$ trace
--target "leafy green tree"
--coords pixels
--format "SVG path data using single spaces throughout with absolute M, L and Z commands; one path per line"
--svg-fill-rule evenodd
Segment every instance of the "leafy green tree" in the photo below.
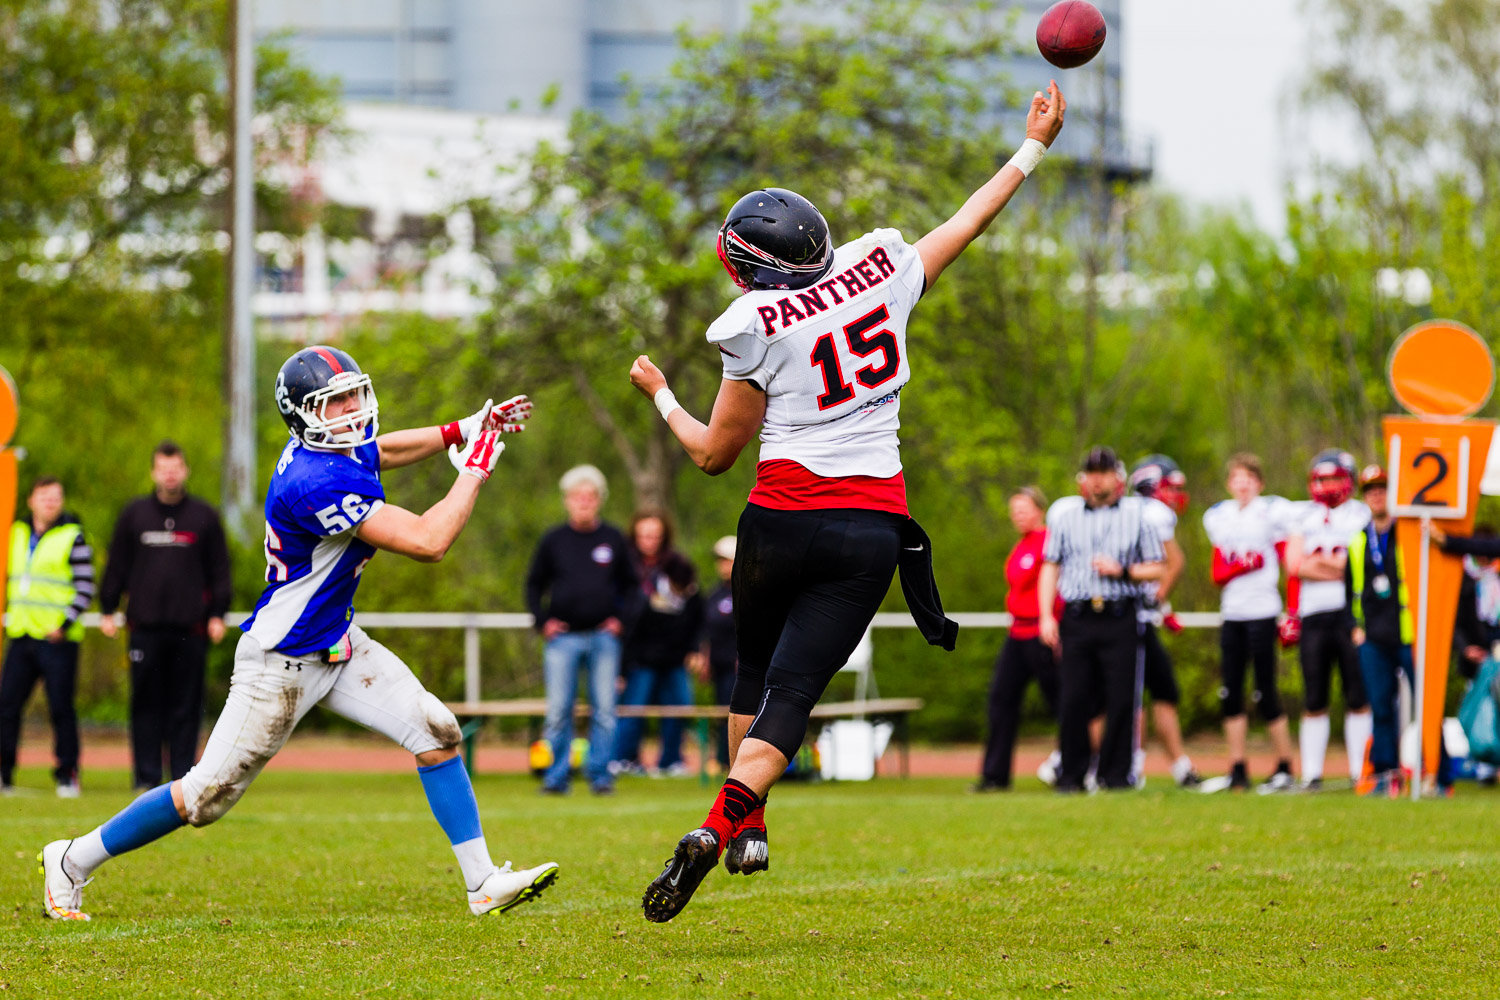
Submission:
M 575 116 L 564 148 L 541 147 L 526 168 L 523 200 L 516 206 L 475 206 L 494 234 L 500 285 L 486 339 L 486 352 L 530 381 L 571 385 L 593 421 L 606 430 L 641 503 L 671 505 L 684 457 L 669 433 L 630 390 L 625 376 L 634 355 L 649 351 L 689 407 L 704 413 L 718 388 L 719 364 L 702 337 L 733 291 L 711 252 L 714 231 L 731 203 L 746 190 L 779 184 L 801 190 L 823 209 L 837 238 L 849 238 L 877 225 L 912 226 L 914 234 L 944 217 L 1010 153 L 990 122 L 1010 96 L 993 72 L 994 59 L 1012 49 L 1007 19 L 970 5 L 878 0 L 869 3 L 820 5 L 829 17 L 782 18 L 765 6 L 733 37 L 680 35 L 683 55 L 666 84 L 617 122 L 589 112 Z
M 542 148 L 523 165 L 517 201 L 467 204 L 500 284 L 490 315 L 477 325 L 413 315 L 370 316 L 339 335 L 377 380 L 385 426 L 412 426 L 461 417 L 494 392 L 530 391 L 539 417 L 508 449 L 458 548 L 437 568 L 382 557 L 362 580 L 361 610 L 521 610 L 524 570 L 538 535 L 561 518 L 556 478 L 578 460 L 599 463 L 615 485 L 605 513 L 618 523 L 640 502 L 673 507 L 685 549 L 707 573 L 712 540 L 732 530 L 755 472 L 749 460 L 717 480 L 694 470 L 625 377 L 634 355 L 649 351 L 693 411 L 705 414 L 720 379 L 717 358 L 702 333 L 735 293 L 710 249 L 724 210 L 744 189 L 780 183 L 813 197 L 842 241 L 884 224 L 919 238 L 1004 160 L 1020 137 L 997 125 L 1017 97 L 993 70 L 1013 38 L 1005 15 L 968 4 L 878 0 L 862 5 L 798 5 L 794 16 L 759 16 L 733 37 L 686 37 L 674 76 L 617 120 L 578 115 L 564 145 Z M 1285 236 L 1264 233 L 1244 216 L 1190 208 L 1162 191 L 1113 186 L 1054 155 L 914 312 L 908 333 L 915 379 L 903 399 L 903 453 L 913 510 L 930 531 L 946 603 L 955 610 L 996 610 L 1004 601 L 1003 559 L 1015 539 L 1004 509 L 1009 490 L 1034 481 L 1055 497 L 1071 491 L 1078 451 L 1099 440 L 1130 458 L 1163 450 L 1186 469 L 1194 502 L 1179 530 L 1190 562 L 1175 603 L 1188 611 L 1215 606 L 1199 516 L 1221 493 L 1223 458 L 1244 448 L 1264 456 L 1271 491 L 1302 496 L 1306 457 L 1333 442 L 1378 457 L 1378 416 L 1393 409 L 1384 380 L 1385 353 L 1402 328 L 1438 313 L 1489 332 L 1500 298 L 1500 207 L 1485 183 L 1484 135 L 1460 151 L 1458 121 L 1481 122 L 1488 94 L 1478 82 L 1460 100 L 1429 109 L 1420 143 L 1448 150 L 1443 171 L 1413 169 L 1417 147 L 1393 112 L 1350 174 L 1326 174 L 1314 195 L 1289 202 Z M 156 438 L 174 436 L 188 448 L 197 492 L 215 496 L 222 415 L 221 370 L 225 3 L 204 1 L 0 3 L 0 301 L 6 308 L 0 359 L 21 381 L 26 474 L 59 472 L 98 539 L 126 497 L 147 488 L 146 457 Z M 952 656 L 932 652 L 915 633 L 876 636 L 881 689 L 928 699 L 913 732 L 932 739 L 973 739 L 999 633 L 967 632 Z M 260 48 L 261 150 L 297 158 L 337 119 L 330 91 L 271 45 Z M 1215 724 L 1216 656 L 1212 634 L 1194 631 L 1174 639 L 1189 729 Z M 529 635 L 485 636 L 486 696 L 521 696 L 540 690 L 539 653 Z M 462 642 L 455 633 L 402 634 L 401 651 L 436 692 L 461 691 Z M 96 718 L 123 717 L 118 646 L 93 648 L 84 673 L 85 703 Z M 437 461 L 389 475 L 392 501 L 419 510 L 445 493 L 453 472 Z M 1479 69 L 1493 40 L 1433 30 L 1421 36 L 1432 67 L 1460 58 Z M 261 226 L 295 235 L 312 210 L 261 177 Z M 1377 100 L 1338 76 L 1321 76 L 1335 108 L 1402 109 L 1409 90 L 1395 84 Z M 1496 0 L 1403 5 L 1429 19 L 1480 17 Z M 1374 31 L 1391 5 L 1328 1 L 1324 8 Z M 286 433 L 269 400 L 260 401 L 261 454 L 275 454 Z M 241 604 L 255 594 L 263 564 L 257 551 L 238 559 Z M 1326 51 L 1366 83 L 1379 84 L 1353 42 Z M 1431 299 L 1392 293 L 1389 278 L 1419 272 L 1430 280 Z M 268 372 L 298 344 L 263 341 L 259 369 Z M 1074 102 L 1068 128 L 1086 127 L 1086 109 Z M 1296 670 L 1286 670 L 1284 692 L 1296 698 Z
M 149 451 L 160 438 L 174 437 L 186 448 L 193 470 L 192 490 L 216 499 L 223 423 L 222 362 L 228 172 L 228 0 L 0 0 L 0 279 L 0 363 L 16 377 L 22 416 L 14 443 L 25 450 L 22 483 L 44 473 L 60 476 L 96 545 L 106 544 L 115 515 L 127 498 L 148 489 Z M 267 167 L 306 158 L 338 119 L 334 86 L 297 64 L 282 46 L 267 43 L 257 48 L 256 96 L 261 212 L 288 202 Z M 104 714 L 123 714 L 117 644 L 91 649 L 84 696 L 105 705 Z M 237 559 L 241 599 L 251 594 L 262 567 L 258 553 Z
M 1313 9 L 1314 23 L 1327 26 L 1327 44 L 1319 45 L 1320 58 L 1305 88 L 1306 98 L 1346 114 L 1367 147 L 1357 163 L 1333 170 L 1343 185 L 1362 199 L 1386 208 L 1385 226 L 1391 235 L 1407 241 L 1421 241 L 1425 230 L 1420 217 L 1406 214 L 1414 194 L 1436 194 L 1430 180 L 1434 172 L 1460 175 L 1488 204 L 1500 197 L 1500 3 L 1495 0 L 1319 0 Z
M 78 474 L 78 480 L 114 485 L 110 462 L 77 446 L 84 440 L 120 446 L 121 426 L 138 435 L 176 433 L 194 450 L 200 490 L 217 483 L 224 244 L 228 200 L 227 0 L 63 0 L 53 3 L 0 0 L 0 225 L 0 295 L 7 317 L 0 358 L 21 385 L 23 405 L 17 443 L 29 449 L 28 469 Z M 307 157 L 338 116 L 333 87 L 293 61 L 283 47 L 263 43 L 257 53 L 257 156 L 262 166 Z M 137 477 L 150 439 L 130 441 L 122 463 Z M 283 201 L 268 172 L 263 201 Z

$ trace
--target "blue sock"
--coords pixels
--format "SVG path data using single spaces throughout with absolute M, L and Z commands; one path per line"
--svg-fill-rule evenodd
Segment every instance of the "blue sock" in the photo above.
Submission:
M 172 801 L 171 786 L 170 782 L 144 793 L 102 826 L 99 831 L 104 849 L 113 857 L 138 848 L 171 832 L 185 824 Z
M 469 777 L 459 756 L 439 764 L 419 767 L 418 771 L 434 816 L 453 845 L 483 837 L 477 803 Z
M 456 757 L 442 763 L 418 768 L 420 778 L 435 817 L 449 839 L 463 874 L 466 887 L 472 892 L 477 890 L 494 869 L 481 828 L 477 803 L 469 777 L 460 758 Z

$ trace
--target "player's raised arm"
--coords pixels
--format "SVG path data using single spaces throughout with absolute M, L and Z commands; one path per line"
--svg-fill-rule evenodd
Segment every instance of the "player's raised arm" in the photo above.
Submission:
M 1066 103 L 1054 80 L 1049 85 L 1047 96 L 1038 91 L 1034 96 L 1027 116 L 1026 141 L 1008 163 L 969 198 L 956 214 L 914 244 L 923 262 L 927 289 L 931 288 L 941 274 L 975 238 L 984 232 L 1038 163 L 1061 130 Z
M 504 447 L 499 438 L 501 430 L 480 431 L 461 452 L 455 445 L 449 449 L 449 457 L 459 472 L 454 484 L 447 495 L 421 515 L 389 503 L 383 504 L 364 519 L 356 529 L 357 537 L 376 548 L 406 556 L 422 562 L 439 562 L 461 532 L 470 517 L 481 485 L 489 478 Z
M 490 399 L 471 416 L 443 425 L 409 429 L 386 433 L 377 438 L 382 469 L 391 469 L 413 464 L 451 447 L 464 448 L 477 433 L 488 430 L 496 430 L 502 433 L 515 433 L 523 431 L 532 411 L 532 402 L 524 395 L 518 395 L 497 405 Z
M 643 395 L 653 400 L 674 434 L 697 466 L 710 475 L 719 475 L 733 466 L 743 448 L 754 438 L 764 419 L 766 404 L 765 394 L 748 380 L 723 379 L 708 425 L 703 424 L 678 404 L 663 374 L 644 354 L 636 359 L 630 373 L 631 382 Z

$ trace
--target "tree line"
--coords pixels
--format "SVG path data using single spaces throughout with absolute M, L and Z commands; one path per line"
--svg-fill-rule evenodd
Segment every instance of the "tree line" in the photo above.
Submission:
M 1077 456 L 1093 442 L 1113 444 L 1127 459 L 1162 451 L 1183 465 L 1193 500 L 1180 535 L 1190 563 L 1174 603 L 1191 611 L 1216 607 L 1199 517 L 1222 494 L 1222 460 L 1238 449 L 1261 453 L 1273 492 L 1303 497 L 1307 458 L 1333 444 L 1379 460 L 1379 415 L 1393 410 L 1383 370 L 1389 345 L 1410 323 L 1441 314 L 1489 333 L 1500 295 L 1500 95 L 1500 0 L 1437 0 L 1415 5 L 1322 0 L 1326 61 L 1310 70 L 1303 99 L 1361 123 L 1361 159 L 1321 170 L 1308 194 L 1287 197 L 1285 233 L 1265 233 L 1242 212 L 1191 207 L 1157 188 L 1115 182 L 1097 165 L 1048 159 L 1004 214 L 919 305 L 908 332 L 914 377 L 903 398 L 903 452 L 912 511 L 932 533 L 938 579 L 951 610 L 995 610 L 1003 605 L 1008 491 L 1035 482 L 1054 497 L 1070 491 Z M 593 461 L 612 479 L 606 514 L 619 523 L 639 504 L 671 509 L 688 552 L 706 572 L 712 540 L 731 531 L 753 478 L 753 460 L 714 480 L 687 466 L 655 412 L 628 387 L 629 360 L 649 351 L 690 410 L 705 415 L 718 383 L 718 360 L 702 333 L 734 294 L 711 249 L 724 210 L 745 189 L 780 183 L 813 199 L 841 240 L 889 224 L 914 242 L 1007 159 L 1021 134 L 1003 123 L 1032 87 L 996 74 L 1015 43 L 1008 14 L 979 6 L 879 0 L 816 6 L 833 16 L 755 17 L 733 37 L 683 35 L 673 74 L 618 118 L 575 114 L 565 144 L 541 146 L 515 169 L 515 197 L 464 201 L 497 284 L 489 312 L 473 323 L 409 315 L 367 317 L 341 340 L 375 379 L 385 427 L 454 420 L 488 397 L 526 391 L 538 400 L 538 418 L 505 455 L 460 548 L 436 571 L 381 558 L 364 578 L 358 606 L 373 610 L 520 610 L 525 566 L 539 534 L 562 517 L 555 480 L 572 463 Z M 0 0 L 0 171 L 21 181 L 0 186 L 0 300 L 7 304 L 0 359 L 21 384 L 23 475 L 60 474 L 93 536 L 103 542 L 124 500 L 145 489 L 150 446 L 169 435 L 187 448 L 196 492 L 216 499 L 222 450 L 224 289 L 226 4 L 217 0 L 131 0 L 111 19 L 85 0 L 49 5 Z M 928 738 L 975 738 L 998 633 L 968 632 L 954 655 L 928 649 L 915 635 L 877 634 L 881 690 L 929 699 L 913 727 Z M 335 83 L 315 77 L 274 42 L 260 46 L 257 94 L 262 162 L 308 157 L 340 135 Z M 484 640 L 487 697 L 539 691 L 539 652 L 529 636 L 491 635 Z M 1189 728 L 1215 722 L 1216 652 L 1211 633 L 1176 637 Z M 82 706 L 97 719 L 124 718 L 123 649 L 89 641 Z M 458 635 L 408 633 L 401 646 L 432 689 L 457 696 L 462 658 Z M 274 185 L 269 168 L 257 186 L 259 227 L 293 234 L 331 210 Z M 434 464 L 388 476 L 390 498 L 418 510 L 442 495 L 449 471 Z M 236 552 L 237 607 L 254 601 L 264 562 L 254 539 Z M 259 416 L 262 486 L 285 433 L 267 392 Z M 1436 76 L 1461 80 L 1462 101 L 1403 104 Z M 263 385 L 296 345 L 264 338 L 258 368 Z M 1369 53 L 1399 50 L 1402 79 L 1370 75 Z M 221 691 L 227 680 L 227 650 L 213 666 Z

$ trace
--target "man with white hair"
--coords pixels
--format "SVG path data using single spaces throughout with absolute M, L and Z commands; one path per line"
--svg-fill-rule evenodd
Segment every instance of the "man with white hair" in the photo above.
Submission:
M 580 666 L 588 672 L 588 688 L 593 711 L 585 771 L 591 790 L 598 795 L 613 792 L 613 779 L 607 768 L 615 741 L 615 702 L 622 634 L 636 612 L 639 579 L 622 532 L 600 519 L 600 509 L 608 491 L 603 472 L 589 464 L 569 469 L 559 481 L 568 521 L 546 533 L 537 546 L 526 581 L 527 604 L 545 641 L 544 670 L 547 695 L 547 712 L 543 737 L 552 748 L 552 762 L 543 778 L 543 792 L 564 795 L 569 787 L 573 716 Z

